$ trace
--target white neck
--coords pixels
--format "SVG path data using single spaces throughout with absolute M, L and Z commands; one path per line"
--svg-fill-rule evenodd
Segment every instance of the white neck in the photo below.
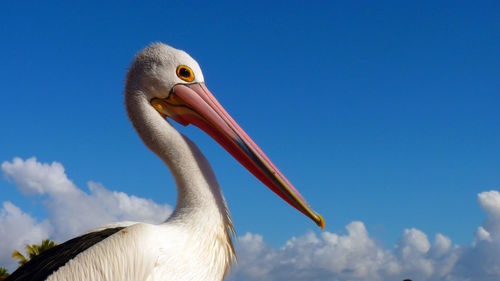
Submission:
M 213 234 L 215 239 L 221 239 L 225 241 L 218 241 L 226 245 L 229 262 L 235 257 L 231 236 L 234 230 L 227 206 L 214 174 L 209 163 L 194 143 L 180 133 L 157 112 L 150 104 L 142 90 L 132 89 L 129 84 L 126 90 L 125 101 L 128 115 L 133 125 L 146 146 L 162 159 L 170 169 L 176 181 L 178 192 L 177 208 L 165 223 L 171 223 L 195 225 L 197 229 L 202 229 L 209 238 Z

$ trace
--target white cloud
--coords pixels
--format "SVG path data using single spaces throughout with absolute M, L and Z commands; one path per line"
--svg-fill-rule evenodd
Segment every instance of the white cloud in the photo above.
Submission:
M 48 221 L 38 222 L 29 215 L 21 211 L 22 210 L 10 202 L 3 202 L 2 207 L 0 210 L 0 265 L 6 267 L 11 268 L 15 267 L 16 261 L 11 258 L 10 254 L 16 249 L 23 249 L 25 244 L 38 243 L 49 236 L 52 230 L 51 226 Z
M 500 242 L 500 193 L 495 190 L 491 190 L 493 191 L 483 192 L 478 195 L 478 200 L 481 208 L 489 215 L 483 224 L 483 231 L 487 232 L 492 240 Z
M 487 213 L 487 217 L 482 226 L 476 231 L 475 240 L 472 247 L 465 248 L 463 253 L 455 267 L 455 272 L 460 275 L 469 278 L 469 280 L 478 280 L 495 281 L 500 280 L 500 192 L 493 190 L 487 192 L 483 192 L 478 195 L 478 202 L 482 209 Z
M 451 239 L 442 234 L 437 234 L 432 243 L 424 232 L 414 228 L 404 230 L 401 237 L 392 250 L 385 249 L 375 242 L 362 222 L 352 222 L 346 226 L 347 234 L 341 235 L 325 231 L 318 235 L 312 232 L 300 237 L 293 237 L 277 250 L 266 243 L 261 235 L 248 233 L 238 238 L 237 249 L 240 264 L 232 273 L 231 280 L 262 280 L 266 281 L 283 280 L 295 281 L 304 280 L 389 280 L 399 281 L 409 278 L 413 280 L 426 280 L 461 281 L 470 280 L 487 281 L 500 280 L 500 193 L 496 191 L 489 191 L 478 194 L 479 204 L 488 215 L 487 220 L 477 230 L 474 244 L 462 246 L 453 245 Z
M 262 236 L 248 233 L 238 239 L 237 247 L 240 262 L 232 277 L 233 280 L 329 280 L 402 280 L 406 278 L 412 278 L 416 280 L 442 280 L 452 270 L 448 265 L 456 263 L 456 248 L 452 247 L 450 239 L 441 234 L 437 235 L 432 246 L 425 234 L 415 229 L 406 229 L 398 243 L 393 251 L 384 249 L 371 238 L 363 222 L 352 222 L 346 226 L 347 234 L 341 235 L 327 231 L 323 232 L 319 236 L 312 232 L 300 237 L 294 237 L 287 241 L 283 247 L 276 249 L 268 246 L 263 240 Z M 443 265 L 447 269 L 443 272 Z
M 495 190 L 491 190 L 493 191 L 483 192 L 478 195 L 478 200 L 480 205 L 489 215 L 493 217 L 498 218 L 500 217 L 500 193 Z
M 431 239 L 423 232 L 415 228 L 405 229 L 393 248 L 387 249 L 377 243 L 375 238 L 371 237 L 363 222 L 355 221 L 346 226 L 347 234 L 341 234 L 325 231 L 318 234 L 311 232 L 299 237 L 292 237 L 281 248 L 275 248 L 267 244 L 262 235 L 249 233 L 237 238 L 236 246 L 239 262 L 229 279 L 245 281 L 260 280 L 264 281 L 285 280 L 294 281 L 303 280 L 320 281 L 369 280 L 400 281 L 406 278 L 417 280 L 467 281 L 472 280 L 487 281 L 500 280 L 500 192 L 492 190 L 478 194 L 478 203 L 488 216 L 477 230 L 472 245 L 454 245 L 451 239 L 442 234 L 437 234 Z M 88 182 L 88 193 L 79 188 L 67 177 L 63 166 L 59 163 L 40 163 L 34 157 L 26 160 L 16 158 L 11 162 L 4 162 L 1 167 L 4 174 L 24 195 L 45 195 L 44 206 L 48 212 L 48 217 L 40 222 L 10 202 L 4 202 L 0 214 L 0 264 L 12 268 L 15 262 L 9 257 L 12 250 L 22 248 L 25 243 L 37 243 L 48 237 L 61 241 L 100 225 L 115 221 L 130 220 L 134 221 L 161 222 L 171 213 L 171 206 L 158 204 L 150 200 L 106 189 L 101 183 Z
M 34 157 L 26 160 L 14 158 L 12 162 L 4 161 L 1 166 L 3 172 L 7 179 L 13 182 L 18 190 L 27 195 L 45 195 L 44 206 L 48 211 L 49 217 L 41 223 L 37 221 L 29 215 L 22 212 L 19 208 L 8 202 L 4 202 L 0 218 L 0 237 L 9 237 L 9 239 L 0 240 L 0 261 L 9 260 L 13 249 L 21 249 L 25 243 L 38 243 L 43 239 L 49 238 L 59 241 L 64 241 L 101 225 L 119 221 L 138 221 L 159 223 L 165 220 L 172 211 L 171 206 L 158 204 L 151 200 L 137 197 L 120 192 L 108 190 L 101 184 L 92 181 L 88 183 L 90 194 L 77 187 L 66 175 L 63 165 L 57 162 L 49 163 L 40 163 Z M 26 231 L 29 235 L 19 236 Z M 16 239 L 17 243 L 12 243 L 11 239 Z
M 49 194 L 74 193 L 78 192 L 78 188 L 67 178 L 64 167 L 60 163 L 56 162 L 50 163 L 52 164 L 38 162 L 35 157 L 30 158 L 25 161 L 22 159 L 17 157 L 11 162 L 6 161 L 2 163 L 1 168 L 4 173 L 9 179 L 13 180 L 18 190 L 27 195 L 51 193 Z

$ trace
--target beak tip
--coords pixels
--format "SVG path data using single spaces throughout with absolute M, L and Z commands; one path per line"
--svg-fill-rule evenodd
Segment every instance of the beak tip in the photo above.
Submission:
M 318 220 L 316 222 L 318 226 L 322 229 L 324 229 L 325 225 L 325 221 L 321 215 L 317 214 Z

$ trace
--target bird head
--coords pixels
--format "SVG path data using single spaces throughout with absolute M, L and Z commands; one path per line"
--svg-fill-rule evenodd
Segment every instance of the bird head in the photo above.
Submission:
M 206 87 L 201 69 L 197 62 L 185 52 L 160 43 L 156 43 L 140 52 L 136 57 L 129 72 L 129 81 L 131 76 L 136 83 L 133 87 L 137 87 L 144 94 L 150 105 L 164 118 L 169 118 L 185 126 L 191 124 L 199 128 L 209 135 L 216 141 L 249 171 L 265 185 L 287 202 L 314 221 L 319 227 L 324 228 L 324 219 L 312 209 L 303 197 L 297 190 L 283 175 L 262 151 L 231 117 Z

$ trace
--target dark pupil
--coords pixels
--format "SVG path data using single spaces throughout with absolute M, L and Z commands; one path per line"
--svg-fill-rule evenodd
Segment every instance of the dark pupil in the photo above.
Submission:
M 183 77 L 189 78 L 190 76 L 190 72 L 189 70 L 185 68 L 181 68 L 179 72 L 179 74 Z

